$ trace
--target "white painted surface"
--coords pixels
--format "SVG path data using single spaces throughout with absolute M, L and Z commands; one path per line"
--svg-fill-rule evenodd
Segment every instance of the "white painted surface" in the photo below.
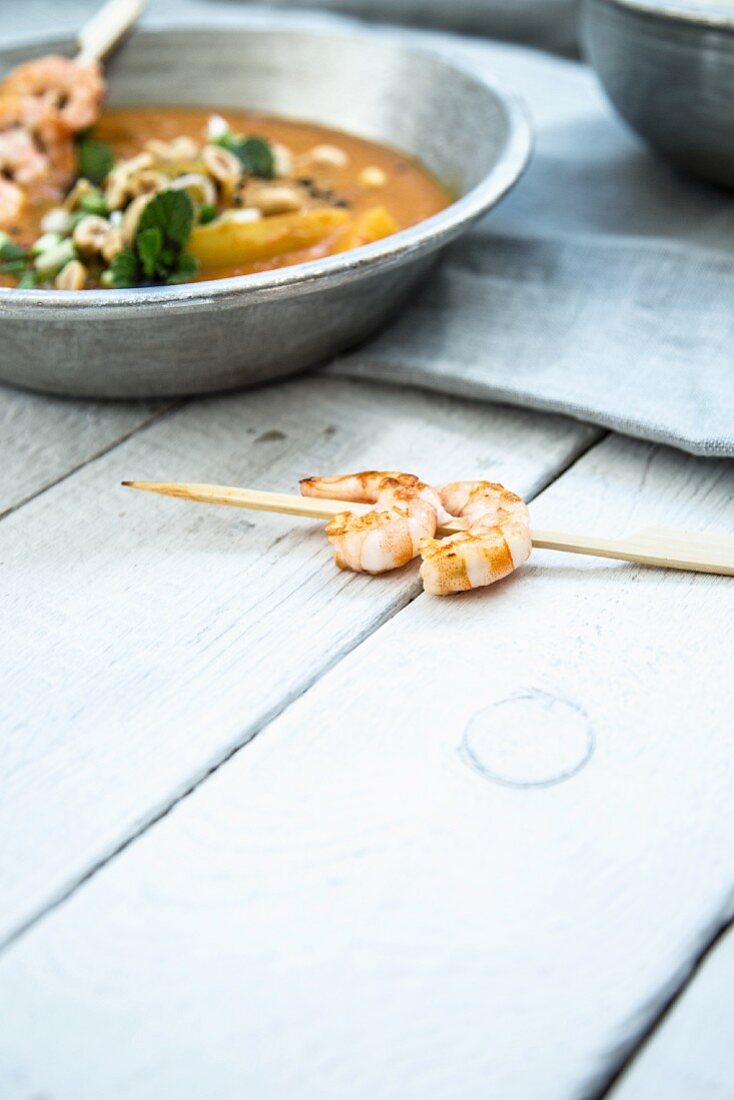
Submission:
M 715 948 L 678 1002 L 609 1096 L 609 1100 L 647 1100 L 661 1096 L 668 1100 L 731 1100 L 734 1095 L 734 1044 L 732 1040 L 732 991 L 734 987 L 734 935 L 730 931 Z
M 164 402 L 105 403 L 101 402 L 72 402 L 0 386 L 0 515 L 53 484 L 73 470 L 106 451 L 167 408 Z
M 0 995 L 13 1008 L 0 1034 L 0 1093 L 77 1099 L 106 1095 L 256 1097 L 263 1100 L 513 1100 L 587 1097 L 686 974 L 690 961 L 728 913 L 734 879 L 732 683 L 722 656 L 732 651 L 734 583 L 539 553 L 522 573 L 493 589 L 453 600 L 420 597 L 344 659 L 243 751 L 8 951 L 0 964 Z M 601 443 L 546 492 L 533 510 L 537 522 L 622 533 L 655 521 L 730 531 L 734 528 L 734 469 L 614 438 Z M 551 745 L 544 745 L 543 781 L 571 771 L 580 730 L 593 734 L 593 752 L 563 781 L 544 786 L 517 786 L 539 776 L 529 707 L 551 712 Z M 479 714 L 516 708 L 523 699 L 510 742 L 491 721 L 466 755 L 466 732 Z M 321 578 L 314 611 L 332 595 L 331 624 L 350 614 L 342 577 Z M 514 787 L 486 778 L 510 758 Z M 281 663 L 298 641 L 296 628 L 280 638 Z M 384 583 L 369 581 L 373 601 Z
M 119 488 L 121 478 L 199 479 L 293 491 L 299 476 L 387 464 L 441 478 L 490 474 L 531 495 L 595 436 L 588 428 L 567 421 L 343 381 L 313 378 L 191 405 L 156 422 L 0 523 L 3 576 L 0 711 L 0 834 L 2 838 L 0 932 L 7 937 L 167 806 L 420 589 L 414 572 L 395 574 L 376 586 L 363 576 L 335 575 L 321 526 L 150 497 Z

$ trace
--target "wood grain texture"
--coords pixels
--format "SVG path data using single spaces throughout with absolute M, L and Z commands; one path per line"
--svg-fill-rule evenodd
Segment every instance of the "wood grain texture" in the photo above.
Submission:
M 0 967 L 0 995 L 13 1010 L 2 1034 L 0 1092 L 10 1097 L 44 1094 L 65 1097 L 256 1096 L 265 1100 L 485 1100 L 567 1100 L 589 1096 L 604 1082 L 728 911 L 734 880 L 731 685 L 719 662 L 734 634 L 734 584 L 728 580 L 537 553 L 526 568 L 492 589 L 445 601 L 421 596 L 358 647 L 186 800 L 7 951 Z M 734 468 L 612 437 L 579 461 L 535 503 L 536 521 L 625 533 L 645 521 L 734 530 Z M 352 613 L 343 579 L 334 573 L 310 599 L 314 614 L 328 602 L 333 623 Z M 300 646 L 295 616 L 280 655 Z M 381 599 L 382 582 L 369 581 L 370 599 Z
M 125 404 L 109 402 L 76 402 L 0 387 L 0 516 L 64 477 L 91 459 L 109 449 L 165 410 L 171 402 L 134 402 Z
M 734 984 L 734 934 L 730 931 L 717 945 L 672 1010 L 610 1094 L 607 1100 L 649 1100 L 653 1097 L 663 1097 L 667 1100 L 730 1100 L 734 1095 L 734 1047 L 732 1043 L 731 1007 Z
M 118 487 L 122 478 L 164 476 L 266 482 L 276 488 L 293 489 L 301 475 L 388 463 L 440 477 L 491 472 L 530 496 L 596 435 L 588 429 L 567 421 L 342 381 L 314 378 L 188 406 L 150 427 L 12 515 L 0 525 L 3 567 L 0 720 L 6 735 L 0 747 L 0 830 L 5 848 L 0 881 L 0 932 L 8 936 L 168 806 L 333 663 L 414 596 L 420 587 L 414 572 L 395 573 L 376 589 L 367 578 L 335 574 L 321 524 L 301 526 L 283 517 L 260 517 L 144 496 Z

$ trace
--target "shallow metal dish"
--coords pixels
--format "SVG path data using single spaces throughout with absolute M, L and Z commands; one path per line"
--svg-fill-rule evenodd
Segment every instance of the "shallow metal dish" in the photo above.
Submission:
M 365 339 L 399 309 L 442 248 L 495 204 L 520 176 L 530 152 L 530 126 L 520 105 L 487 83 L 436 56 L 371 33 L 307 33 L 278 30 L 215 29 L 137 33 L 110 66 L 111 104 L 168 103 L 246 108 L 331 125 L 415 154 L 439 177 L 462 196 L 451 207 L 419 225 L 362 249 L 273 272 L 173 287 L 79 292 L 0 290 L 0 379 L 24 386 L 62 394 L 113 397 L 156 396 L 233 388 L 301 370 Z M 27 57 L 72 50 L 72 43 L 47 41 L 26 49 L 0 51 L 0 74 Z
M 734 6 L 723 0 L 583 0 L 581 23 L 586 52 L 613 104 L 629 124 L 661 154 L 678 166 L 715 182 L 734 187 Z

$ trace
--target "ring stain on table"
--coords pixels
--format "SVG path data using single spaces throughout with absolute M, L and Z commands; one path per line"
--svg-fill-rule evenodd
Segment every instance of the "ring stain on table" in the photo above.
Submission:
M 465 727 L 459 750 L 462 760 L 485 778 L 511 787 L 545 787 L 559 783 L 579 773 L 589 761 L 595 749 L 595 735 L 587 714 L 579 705 L 534 688 L 529 688 L 502 699 L 476 712 Z

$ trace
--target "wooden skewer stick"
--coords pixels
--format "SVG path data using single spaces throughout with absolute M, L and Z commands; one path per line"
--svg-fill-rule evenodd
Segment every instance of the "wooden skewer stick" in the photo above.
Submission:
M 653 526 L 621 540 L 543 530 L 533 528 L 531 534 L 533 547 L 621 560 L 659 567 L 734 576 L 734 536 L 701 534 Z M 186 500 L 325 520 L 344 510 L 362 513 L 370 510 L 371 506 L 335 500 L 310 498 L 264 491 L 206 484 L 124 481 L 124 486 Z M 438 535 L 446 535 L 465 529 L 465 521 L 455 519 L 439 528 Z
M 88 63 L 94 61 L 102 61 L 116 46 L 138 20 L 146 4 L 146 0 L 110 0 L 83 26 L 76 39 L 79 48 L 76 60 L 81 63 Z

